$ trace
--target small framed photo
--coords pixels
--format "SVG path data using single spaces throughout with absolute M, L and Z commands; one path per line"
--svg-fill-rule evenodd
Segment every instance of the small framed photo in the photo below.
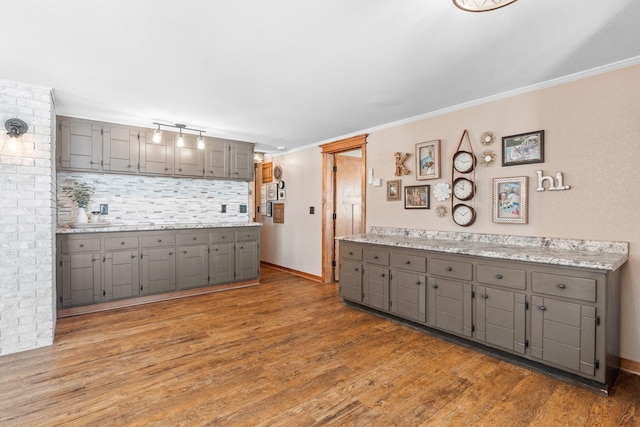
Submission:
M 401 191 L 401 180 L 387 180 L 387 201 L 401 200 L 402 196 Z
M 528 220 L 528 177 L 524 176 L 522 177 L 498 178 L 493 178 L 493 196 L 492 200 L 493 208 L 493 223 L 527 224 Z
M 286 198 L 286 190 L 284 189 L 278 189 L 278 200 L 285 200 Z
M 272 217 L 273 207 L 273 202 L 266 202 L 266 208 L 264 212 L 264 216 L 268 217 Z
M 416 144 L 416 179 L 419 180 L 435 179 L 440 178 L 440 140 L 435 140 L 431 141 Z
M 278 200 L 278 184 L 276 183 L 266 184 L 266 200 L 269 201 L 274 201 Z
M 502 166 L 508 166 L 535 163 L 544 163 L 544 130 L 538 131 L 509 136 L 502 138 Z
M 430 185 L 419 185 L 415 186 L 404 186 L 404 196 L 405 200 L 404 207 L 406 209 L 430 209 Z

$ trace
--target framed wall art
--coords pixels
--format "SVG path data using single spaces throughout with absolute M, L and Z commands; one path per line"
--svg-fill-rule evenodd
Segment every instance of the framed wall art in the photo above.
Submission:
M 392 201 L 401 200 L 402 196 L 401 191 L 401 180 L 387 180 L 387 201 Z
M 504 137 L 502 139 L 502 166 L 508 166 L 524 164 L 539 163 L 544 163 L 544 130 L 537 131 L 521 134 Z
M 404 186 L 404 196 L 405 200 L 404 207 L 406 209 L 430 209 L 430 185 L 419 185 L 415 186 Z
M 493 178 L 493 196 L 492 200 L 493 208 L 493 223 L 499 223 L 528 224 L 528 177 L 524 176 L 522 177 L 498 178 Z
M 419 180 L 435 179 L 440 178 L 440 140 L 435 140 L 431 141 L 416 144 L 416 179 Z
M 276 183 L 266 184 L 266 200 L 269 201 L 274 201 L 278 200 L 278 184 Z

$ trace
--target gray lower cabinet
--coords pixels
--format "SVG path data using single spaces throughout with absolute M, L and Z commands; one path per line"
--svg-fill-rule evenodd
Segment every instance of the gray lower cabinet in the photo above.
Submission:
M 540 264 L 402 248 L 374 244 L 340 241 L 340 296 L 346 300 L 459 336 L 496 349 L 555 368 L 588 380 L 587 384 L 599 384 L 604 391 L 610 390 L 619 370 L 619 270 L 612 272 Z
M 259 227 L 222 227 L 214 229 L 73 234 L 57 236 L 58 265 L 57 278 L 58 308 L 74 307 L 103 302 L 232 282 L 259 279 Z

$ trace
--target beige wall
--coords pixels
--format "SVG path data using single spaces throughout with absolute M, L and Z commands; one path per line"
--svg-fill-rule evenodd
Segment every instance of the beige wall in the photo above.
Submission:
M 621 354 L 626 359 L 640 361 L 640 256 L 639 197 L 636 190 L 640 176 L 640 65 L 615 71 L 411 123 L 371 132 L 367 140 L 367 166 L 374 169 L 376 178 L 383 178 L 383 187 L 367 186 L 367 225 L 519 235 L 630 241 L 630 257 L 622 273 Z M 479 142 L 480 133 L 489 130 L 496 134 L 496 141 L 491 147 L 498 155 L 496 164 L 488 167 L 479 166 L 476 175 L 478 191 L 475 201 L 478 217 L 476 223 L 467 229 L 454 225 L 449 214 L 444 218 L 437 217 L 434 207 L 441 204 L 432 199 L 432 210 L 404 210 L 402 201 L 386 202 L 386 180 L 394 178 L 394 151 L 415 152 L 415 143 L 437 139 L 442 141 L 442 178 L 438 180 L 415 181 L 415 156 L 406 163 L 413 174 L 401 178 L 403 186 L 421 183 L 451 182 L 451 158 L 464 129 L 468 129 L 476 152 L 485 149 Z M 287 188 L 286 225 L 272 225 L 270 219 L 264 220 L 262 260 L 320 276 L 321 220 L 321 154 L 317 147 L 281 156 Z M 490 205 L 492 177 L 529 176 L 529 224 L 492 224 Z M 501 167 L 500 136 L 545 129 L 545 162 L 541 164 Z M 571 190 L 559 192 L 535 192 L 537 180 L 535 171 L 539 169 L 549 176 L 561 171 Z M 316 217 L 307 215 L 310 205 L 316 205 Z
M 478 216 L 475 224 L 467 229 L 454 225 L 450 213 L 444 218 L 437 217 L 434 207 L 444 203 L 450 211 L 450 201 L 439 203 L 432 198 L 432 210 L 403 210 L 403 202 L 386 202 L 385 186 L 367 188 L 367 225 L 394 226 L 433 230 L 447 230 L 502 234 L 626 241 L 630 242 L 630 258 L 622 273 L 621 356 L 640 362 L 640 268 L 640 228 L 638 224 L 640 201 L 637 190 L 640 179 L 640 66 L 635 66 L 530 93 L 372 133 L 368 138 L 367 167 L 374 168 L 377 178 L 394 179 L 394 151 L 415 152 L 415 143 L 436 139 L 442 140 L 442 179 L 417 182 L 415 178 L 415 156 L 406 162 L 413 174 L 401 178 L 403 186 L 421 183 L 451 182 L 451 159 L 464 129 L 469 129 L 474 151 L 479 152 L 486 148 L 479 143 L 480 135 L 487 130 L 494 131 L 497 141 L 490 147 L 498 153 L 496 165 L 477 167 L 476 178 L 478 195 L 475 199 Z M 512 176 L 529 176 L 529 224 L 493 224 L 491 218 L 492 178 Z M 545 129 L 545 163 L 537 164 L 501 167 L 500 137 Z M 536 170 L 543 170 L 545 175 L 554 175 L 559 171 L 563 172 L 565 183 L 571 185 L 570 191 L 537 192 Z

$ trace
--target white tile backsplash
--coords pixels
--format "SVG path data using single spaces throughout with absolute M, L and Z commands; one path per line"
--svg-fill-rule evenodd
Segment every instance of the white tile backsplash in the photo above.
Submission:
M 84 182 L 94 187 L 95 193 L 90 202 L 88 211 L 99 210 L 99 204 L 108 204 L 109 213 L 101 219 L 117 225 L 192 223 L 240 222 L 249 220 L 248 213 L 240 213 L 240 204 L 247 205 L 249 200 L 249 186 L 247 182 L 235 181 L 177 178 L 76 172 L 57 172 L 57 222 L 60 227 L 76 220 L 76 206 L 63 190 L 72 186 L 74 182 Z M 221 212 L 221 204 L 227 205 L 226 213 Z

